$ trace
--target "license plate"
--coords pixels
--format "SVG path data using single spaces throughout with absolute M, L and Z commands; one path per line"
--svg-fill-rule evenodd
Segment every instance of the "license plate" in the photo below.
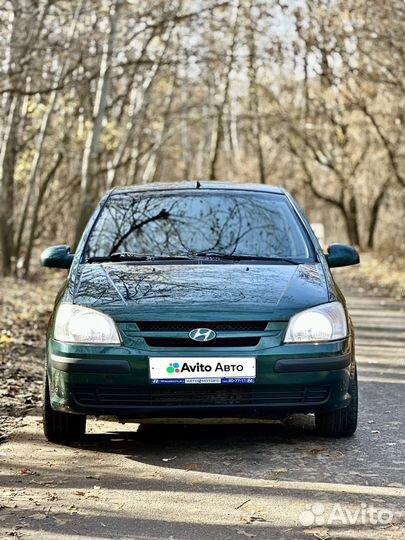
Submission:
M 245 384 L 255 383 L 256 371 L 256 357 L 250 357 L 229 358 L 218 357 L 149 357 L 150 381 L 153 384 Z

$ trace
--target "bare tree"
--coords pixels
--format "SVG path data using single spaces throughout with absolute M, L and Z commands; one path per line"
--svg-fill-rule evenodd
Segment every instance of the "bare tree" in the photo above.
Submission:
M 0 236 L 1 274 L 6 275 L 11 274 L 13 258 L 15 254 L 14 243 L 15 211 L 14 199 L 15 181 L 15 171 L 17 159 L 17 137 L 19 124 L 21 116 L 22 94 L 27 78 L 27 67 L 32 50 L 32 47 L 42 30 L 49 3 L 41 3 L 32 15 L 28 0 L 17 0 L 9 12 L 8 31 L 8 45 L 6 55 L 6 71 L 8 80 L 9 90 L 4 93 L 2 106 L 5 113 L 4 123 L 1 135 L 0 162 Z
M 109 24 L 108 35 L 103 47 L 100 64 L 100 69 L 98 78 L 92 118 L 92 126 L 88 134 L 83 154 L 81 173 L 80 208 L 77 222 L 75 243 L 78 242 L 85 225 L 95 205 L 95 198 L 96 194 L 94 184 L 97 172 L 97 157 L 103 122 L 105 115 L 107 99 L 109 88 L 109 81 L 111 65 L 114 49 L 118 18 L 122 0 L 106 0 L 108 6 L 109 14 L 108 18 Z
M 212 148 L 209 169 L 209 180 L 217 180 L 217 165 L 219 157 L 220 146 L 224 135 L 224 115 L 226 107 L 229 105 L 230 77 L 234 66 L 235 52 L 237 44 L 238 28 L 238 22 L 240 7 L 240 0 L 235 0 L 232 7 L 231 20 L 230 24 L 231 32 L 231 41 L 226 53 L 226 61 L 224 69 L 222 85 L 223 85 L 222 93 L 219 89 L 215 89 L 219 94 L 219 101 L 216 105 L 216 117 L 214 130 L 212 136 Z
M 46 138 L 51 118 L 53 114 L 58 96 L 58 90 L 65 75 L 65 71 L 68 67 L 69 61 L 69 52 L 75 35 L 76 29 L 82 10 L 85 0 L 81 0 L 78 5 L 76 12 L 70 26 L 67 39 L 62 56 L 62 59 L 56 72 L 54 82 L 54 87 L 49 96 L 48 104 L 41 123 L 37 136 L 34 154 L 22 204 L 22 209 L 16 238 L 15 255 L 17 260 L 20 253 L 22 238 L 26 222 L 28 210 L 32 194 L 34 190 L 43 153 Z M 27 250 L 31 253 L 31 245 Z
M 400 224 L 405 214 L 405 132 L 404 128 L 405 48 L 402 37 L 405 8 L 402 0 L 385 3 L 347 0 L 311 0 L 286 2 L 255 0 L 209 0 L 195 4 L 179 0 L 118 0 L 58 2 L 51 0 L 6 0 L 1 7 L 0 53 L 0 274 L 17 272 L 27 276 L 40 248 L 50 242 L 76 242 L 99 196 L 106 190 L 122 184 L 207 177 L 284 184 L 302 201 L 310 217 L 327 221 L 332 210 L 338 237 L 368 249 L 405 250 Z
M 258 170 L 258 175 L 260 183 L 264 184 L 266 182 L 265 165 L 263 152 L 262 135 L 262 130 L 261 113 L 259 105 L 259 98 L 258 69 L 257 46 L 257 19 L 254 14 L 255 2 L 250 0 L 247 15 L 247 42 L 249 53 L 248 65 L 249 81 L 249 104 L 251 115 L 251 124 L 255 151 L 257 156 Z

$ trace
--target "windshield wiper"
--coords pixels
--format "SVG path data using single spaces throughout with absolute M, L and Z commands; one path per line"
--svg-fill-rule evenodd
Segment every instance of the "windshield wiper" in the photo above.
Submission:
M 88 260 L 89 263 L 100 262 L 129 261 L 159 261 L 182 260 L 190 260 L 190 257 L 186 255 L 182 256 L 157 256 L 150 254 L 140 254 L 128 252 L 117 252 L 109 255 L 103 256 L 99 256 L 89 257 Z
M 243 261 L 248 260 L 255 261 L 276 262 L 296 265 L 301 264 L 301 261 L 292 258 L 282 257 L 269 257 L 263 256 L 249 255 L 241 254 L 243 255 L 229 254 L 212 251 L 199 251 L 197 252 L 191 252 L 190 255 L 201 258 L 216 259 L 220 259 L 234 261 Z
M 102 262 L 128 261 L 151 262 L 176 260 L 182 260 L 182 261 L 203 259 L 204 260 L 237 262 L 242 261 L 260 261 L 272 263 L 288 264 L 292 264 L 296 265 L 301 264 L 301 261 L 291 258 L 273 257 L 269 257 L 250 255 L 243 255 L 229 254 L 212 251 L 198 251 L 194 252 L 189 252 L 183 255 L 162 256 L 150 254 L 143 254 L 128 252 L 117 252 L 104 256 L 95 256 L 87 258 L 89 263 Z

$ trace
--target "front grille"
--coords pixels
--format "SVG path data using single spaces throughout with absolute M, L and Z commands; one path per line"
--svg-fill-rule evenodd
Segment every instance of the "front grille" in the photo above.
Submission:
M 278 387 L 256 385 L 242 386 L 214 386 L 197 388 L 195 384 L 190 387 L 117 386 L 76 385 L 73 390 L 74 399 L 78 405 L 111 408 L 137 407 L 192 406 L 238 405 L 286 405 L 320 403 L 326 400 L 329 395 L 329 386 L 294 386 Z
M 199 328 L 208 328 L 217 332 L 222 331 L 232 331 L 236 332 L 253 331 L 263 331 L 267 328 L 268 321 L 239 321 L 213 322 L 189 321 L 185 322 L 181 321 L 140 321 L 136 323 L 140 331 L 157 332 L 189 332 L 194 329 Z
M 189 338 L 176 338 L 154 337 L 144 337 L 146 344 L 151 347 L 176 348 L 197 348 L 220 347 L 252 347 L 257 346 L 260 340 L 260 336 L 255 336 L 251 337 L 216 338 L 210 341 L 205 342 L 195 341 Z

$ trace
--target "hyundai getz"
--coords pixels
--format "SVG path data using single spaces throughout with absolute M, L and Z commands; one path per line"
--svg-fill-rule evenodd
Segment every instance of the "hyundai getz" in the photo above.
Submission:
M 333 243 L 325 254 L 298 204 L 283 188 L 203 182 L 118 188 L 107 193 L 92 216 L 74 255 L 66 245 L 47 248 L 40 257 L 43 266 L 71 269 L 58 295 L 48 328 L 43 403 L 44 432 L 48 440 L 67 443 L 84 436 L 87 415 L 116 417 L 119 421 L 169 419 L 283 418 L 294 413 L 314 413 L 317 433 L 327 436 L 350 436 L 356 431 L 358 403 L 357 378 L 352 325 L 343 296 L 329 268 L 357 264 L 360 258 L 353 247 Z

